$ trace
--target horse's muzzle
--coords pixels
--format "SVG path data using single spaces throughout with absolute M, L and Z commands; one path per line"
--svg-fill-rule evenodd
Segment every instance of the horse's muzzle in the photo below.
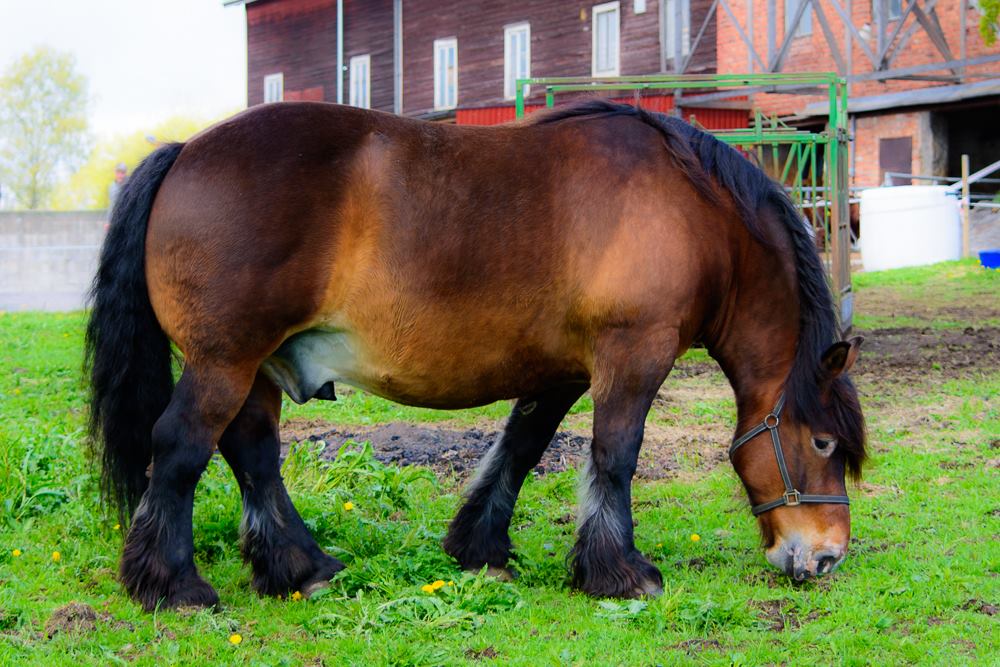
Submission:
M 766 552 L 767 561 L 774 566 L 796 581 L 803 581 L 811 577 L 819 576 L 833 572 L 843 560 L 846 552 L 846 548 L 839 548 L 828 545 L 814 547 L 796 536 L 787 540 L 782 540 Z

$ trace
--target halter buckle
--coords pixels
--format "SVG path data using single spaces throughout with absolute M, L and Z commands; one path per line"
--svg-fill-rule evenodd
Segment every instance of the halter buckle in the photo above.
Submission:
M 778 427 L 780 420 L 779 416 L 772 412 L 767 415 L 764 419 L 763 423 L 765 427 L 772 430 Z
M 801 495 L 797 490 L 794 489 L 787 491 L 783 494 L 783 498 L 786 506 L 792 507 L 797 506 L 801 504 L 800 495 Z

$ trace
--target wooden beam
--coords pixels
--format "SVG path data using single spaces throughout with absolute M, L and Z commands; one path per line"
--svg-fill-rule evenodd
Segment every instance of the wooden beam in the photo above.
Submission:
M 857 40 L 858 44 L 871 62 L 872 67 L 878 67 L 878 60 L 866 42 L 852 23 L 851 17 L 845 10 L 839 0 L 826 0 L 830 4 L 840 16 L 843 23 L 852 36 Z
M 769 64 L 768 72 L 776 72 L 780 70 L 791 44 L 792 40 L 796 34 L 799 23 L 807 7 L 811 5 L 811 0 L 802 0 L 802 2 L 798 5 L 792 21 L 790 30 L 786 29 L 782 45 L 774 59 Z M 786 26 L 788 22 L 786 19 Z
M 879 51 L 878 58 L 880 67 L 885 61 L 886 55 L 892 48 L 892 46 L 899 34 L 903 30 L 906 20 L 916 5 L 917 0 L 909 0 L 903 12 L 898 21 L 894 30 L 886 42 L 883 49 Z
M 816 2 L 814 5 L 815 14 L 823 32 L 837 67 L 840 74 L 845 75 L 849 73 L 847 66 L 836 42 L 836 37 L 831 29 L 820 3 Z
M 699 46 L 709 23 L 711 22 L 717 10 L 719 0 L 713 0 L 708 12 L 698 32 L 694 42 L 692 43 L 687 56 L 682 67 L 682 72 L 687 71 L 691 61 Z M 752 64 L 752 55 L 751 62 Z
M 766 66 L 760 59 L 755 50 L 753 45 L 748 39 L 741 25 L 730 8 L 727 0 L 719 0 L 723 8 L 726 12 L 737 31 L 741 39 L 748 48 L 753 57 L 758 64 L 762 71 L 768 71 Z
M 991 54 L 961 61 L 957 60 L 948 62 L 932 63 L 884 71 L 876 71 L 864 74 L 850 75 L 850 80 L 855 81 L 878 80 L 888 79 L 945 69 L 952 69 L 959 66 L 971 66 L 996 62 L 1000 62 L 1000 54 Z M 996 72 L 995 76 L 1000 79 L 1000 72 Z
M 934 45 L 947 61 L 955 60 L 951 52 L 939 23 L 918 7 L 914 6 L 913 11 L 918 21 L 927 33 Z M 929 10 L 936 20 L 933 7 Z
M 891 66 L 893 61 L 905 48 L 908 42 L 913 36 L 919 27 L 919 22 L 913 22 L 903 34 L 898 44 L 894 49 L 892 53 L 888 55 L 887 63 L 880 64 L 876 67 L 879 69 L 885 69 Z M 927 11 L 934 8 L 938 0 L 928 0 L 925 4 L 924 10 Z

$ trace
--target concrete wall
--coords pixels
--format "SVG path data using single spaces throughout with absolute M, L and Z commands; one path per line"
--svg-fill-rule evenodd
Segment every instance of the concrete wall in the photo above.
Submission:
M 103 211 L 63 212 L 20 211 L 16 212 L 0 212 L 0 310 L 39 310 L 60 311 L 81 309 L 96 268 L 99 249 L 104 237 L 107 213 Z

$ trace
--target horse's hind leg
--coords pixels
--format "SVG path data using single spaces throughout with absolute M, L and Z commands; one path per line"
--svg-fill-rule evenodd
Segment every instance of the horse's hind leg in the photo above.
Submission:
M 325 583 L 344 566 L 340 561 L 325 554 L 313 539 L 289 498 L 280 474 L 279 455 L 280 445 L 278 427 L 281 405 L 281 390 L 263 374 L 258 374 L 246 403 L 220 439 L 218 447 L 234 472 L 243 496 L 242 549 L 245 560 L 251 564 L 253 571 L 253 586 L 260 594 L 279 595 L 299 590 L 306 594 Z
M 485 565 L 498 568 L 505 567 L 512 551 L 508 531 L 516 498 L 527 474 L 539 461 L 566 413 L 587 388 L 584 383 L 558 387 L 536 395 L 518 400 L 507 422 L 503 435 L 487 454 L 480 466 L 477 476 L 468 489 L 465 503 L 451 523 L 444 547 L 466 569 L 478 569 Z
M 631 597 L 659 593 L 662 589 L 662 575 L 634 546 L 631 507 L 631 483 L 643 437 L 645 417 L 658 390 L 672 365 L 677 346 L 676 330 L 641 333 L 622 330 L 609 335 L 597 344 L 592 394 L 594 399 L 594 436 L 590 460 L 582 484 L 582 505 L 579 518 L 578 538 L 573 554 L 573 585 L 589 594 L 601 597 Z
M 189 359 L 165 412 L 156 423 L 152 431 L 153 459 L 149 485 L 136 511 L 126 541 L 120 567 L 120 576 L 128 592 L 149 611 L 160 605 L 167 607 L 188 606 L 211 606 L 219 601 L 213 588 L 199 576 L 193 558 L 192 516 L 195 487 L 211 456 L 219 438 L 242 404 L 251 386 L 253 370 L 199 364 Z

